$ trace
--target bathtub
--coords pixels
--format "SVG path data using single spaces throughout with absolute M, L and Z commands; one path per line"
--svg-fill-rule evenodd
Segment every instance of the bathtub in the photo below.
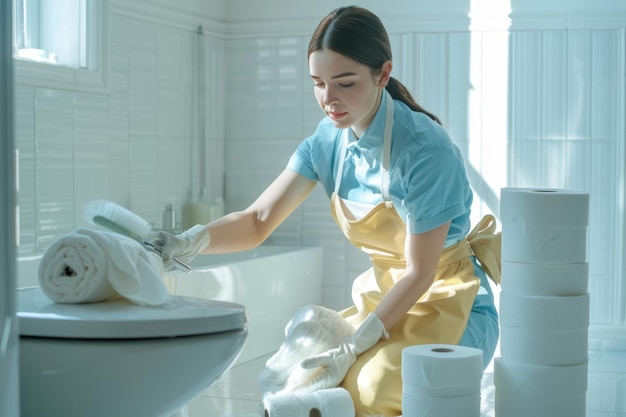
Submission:
M 284 338 L 284 327 L 299 307 L 309 304 L 321 305 L 322 291 L 322 249 L 318 247 L 303 247 L 262 245 L 249 251 L 223 255 L 199 255 L 191 264 L 192 270 L 189 274 L 173 270 L 165 274 L 164 281 L 171 294 L 236 302 L 245 306 L 248 317 L 248 339 L 240 355 L 234 365 L 239 364 L 265 356 L 277 350 Z

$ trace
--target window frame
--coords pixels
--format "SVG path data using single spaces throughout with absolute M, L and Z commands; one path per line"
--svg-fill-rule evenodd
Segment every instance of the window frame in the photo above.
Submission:
M 21 85 L 86 92 L 103 93 L 108 92 L 109 64 L 109 0 L 93 0 L 94 11 L 91 15 L 89 23 L 95 26 L 93 31 L 89 32 L 93 34 L 94 39 L 85 39 L 93 48 L 87 51 L 87 63 L 96 61 L 96 68 L 73 68 L 65 66 L 16 58 L 13 58 L 15 83 Z

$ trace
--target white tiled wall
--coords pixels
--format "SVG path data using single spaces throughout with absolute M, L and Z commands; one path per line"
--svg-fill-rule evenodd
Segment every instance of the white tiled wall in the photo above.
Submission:
M 591 192 L 591 213 L 589 232 L 590 287 L 593 323 L 625 324 L 624 235 L 624 32 L 626 21 L 606 12 L 586 21 L 584 14 L 570 20 L 513 19 L 512 30 L 443 30 L 430 23 L 429 30 L 411 29 L 405 18 L 398 27 L 388 23 L 394 54 L 394 75 L 408 86 L 424 106 L 439 115 L 464 154 L 476 197 L 474 219 L 488 212 L 498 213 L 499 189 L 504 186 L 577 188 Z M 159 227 L 161 213 L 167 201 L 175 201 L 178 209 L 199 191 L 199 148 L 197 121 L 197 38 L 193 29 L 111 11 L 109 93 L 94 93 L 18 85 L 16 91 L 18 145 L 20 150 L 21 255 L 43 251 L 56 236 L 82 224 L 80 205 L 93 197 L 106 197 L 127 206 Z M 212 192 L 219 193 L 224 174 L 226 211 L 245 208 L 282 169 L 298 143 L 313 130 L 322 115 L 313 98 L 306 57 L 310 28 L 274 32 L 269 22 L 260 34 L 256 31 L 207 35 L 207 166 Z M 369 262 L 344 240 L 329 214 L 327 198 L 320 187 L 275 233 L 270 240 L 286 244 L 321 245 L 324 249 L 324 302 L 337 309 L 348 304 L 351 281 Z
M 207 126 L 203 136 L 199 132 L 198 98 L 201 93 L 198 69 L 198 37 L 194 31 L 177 28 L 112 12 L 110 18 L 110 64 L 109 83 L 105 92 L 74 91 L 23 84 L 16 85 L 16 122 L 17 145 L 20 151 L 20 205 L 21 241 L 19 253 L 25 255 L 44 251 L 55 238 L 85 224 L 82 215 L 82 206 L 93 198 L 107 198 L 131 209 L 159 228 L 162 224 L 162 213 L 167 203 L 174 203 L 181 220 L 185 202 L 200 196 L 199 168 L 201 157 L 199 153 L 201 137 L 206 139 L 209 173 L 223 170 L 223 147 L 224 139 L 221 102 L 218 98 L 218 80 L 222 79 L 223 41 L 206 34 L 204 43 L 205 67 L 211 70 L 205 81 Z M 210 192 L 223 196 L 221 180 Z

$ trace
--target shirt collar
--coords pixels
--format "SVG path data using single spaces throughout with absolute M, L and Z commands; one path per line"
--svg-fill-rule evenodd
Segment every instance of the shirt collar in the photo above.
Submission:
M 386 103 L 388 94 L 383 89 L 381 100 L 377 111 L 373 119 L 361 138 L 357 141 L 353 131 L 349 128 L 349 146 L 355 146 L 361 148 L 374 148 L 383 144 L 384 138 L 385 116 Z

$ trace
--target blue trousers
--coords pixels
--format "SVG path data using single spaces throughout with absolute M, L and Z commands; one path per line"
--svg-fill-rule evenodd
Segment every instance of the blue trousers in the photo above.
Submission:
M 487 367 L 493 357 L 499 338 L 499 330 L 498 313 L 495 306 L 493 294 L 490 286 L 489 279 L 473 257 L 475 275 L 481 279 L 481 286 L 474 302 L 470 316 L 465 330 L 459 343 L 462 346 L 477 348 L 483 350 L 483 369 Z

